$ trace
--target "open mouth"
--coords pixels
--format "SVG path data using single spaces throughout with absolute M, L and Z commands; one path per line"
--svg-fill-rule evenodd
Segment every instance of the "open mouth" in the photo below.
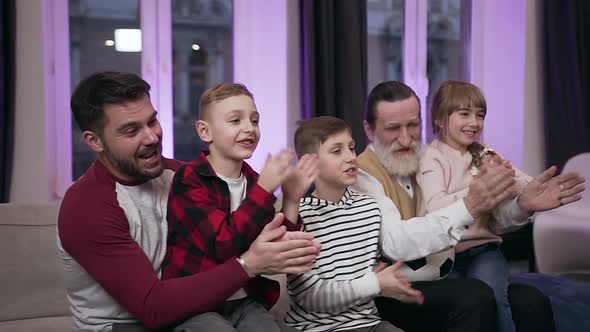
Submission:
M 245 147 L 250 147 L 254 145 L 255 143 L 256 142 L 252 139 L 246 139 L 238 141 L 238 145 L 239 144 Z
M 159 156 L 158 149 L 154 149 L 147 152 L 144 152 L 137 157 L 147 162 L 153 162 L 157 160 L 158 160 Z
M 350 176 L 355 176 L 357 172 L 357 167 L 351 167 L 347 169 L 344 172 L 345 175 Z
M 409 148 L 402 148 L 394 151 L 394 153 L 399 154 L 404 154 L 413 153 L 414 151 L 413 149 L 408 147 Z
M 470 137 L 475 137 L 475 136 L 477 132 L 478 131 L 472 130 L 462 130 L 463 133 Z

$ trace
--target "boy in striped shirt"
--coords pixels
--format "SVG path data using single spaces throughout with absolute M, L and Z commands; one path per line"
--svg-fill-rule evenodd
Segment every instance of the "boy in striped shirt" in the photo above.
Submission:
M 315 188 L 311 195 L 301 199 L 299 212 L 306 231 L 311 232 L 321 244 L 320 254 L 309 273 L 288 275 L 288 289 L 292 304 L 285 318 L 286 323 L 300 330 L 309 331 L 399 331 L 392 325 L 379 318 L 373 298 L 379 296 L 394 298 L 403 302 L 421 304 L 424 300 L 422 293 L 412 287 L 405 277 L 398 271 L 401 261 L 415 259 L 453 246 L 459 239 L 466 226 L 472 223 L 473 219 L 464 205 L 457 205 L 420 218 L 415 218 L 415 222 L 403 222 L 399 220 L 388 220 L 382 223 L 383 219 L 395 219 L 390 216 L 382 216 L 375 198 L 356 192 L 349 187 L 355 183 L 357 175 L 356 154 L 350 128 L 342 119 L 326 116 L 304 121 L 295 133 L 295 147 L 297 155 L 318 154 L 319 175 L 314 182 Z M 389 266 L 377 261 L 381 254 L 399 263 Z

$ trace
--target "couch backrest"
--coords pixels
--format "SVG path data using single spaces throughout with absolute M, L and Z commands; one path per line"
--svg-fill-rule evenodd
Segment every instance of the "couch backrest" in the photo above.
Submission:
M 69 315 L 68 305 L 63 280 L 63 270 L 56 245 L 56 223 L 59 208 L 58 204 L 42 206 L 7 204 L 0 204 L 0 321 L 41 317 Z

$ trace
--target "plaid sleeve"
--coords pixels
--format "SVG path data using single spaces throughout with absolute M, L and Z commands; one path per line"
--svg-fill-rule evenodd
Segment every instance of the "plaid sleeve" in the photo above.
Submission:
M 172 184 L 168 202 L 168 251 L 165 263 L 164 277 L 169 278 L 193 274 L 200 271 L 207 270 L 233 257 L 241 255 L 258 236 L 265 224 L 272 220 L 275 211 L 273 205 L 275 197 L 259 186 L 252 187 L 237 210 L 232 213 L 220 206 L 222 201 L 219 184 L 197 174 L 192 167 L 184 167 L 177 172 Z
M 300 215 L 299 214 L 296 223 L 293 222 L 289 220 L 285 217 L 283 224 L 284 225 L 285 225 L 288 231 L 301 231 L 303 228 L 303 221 Z

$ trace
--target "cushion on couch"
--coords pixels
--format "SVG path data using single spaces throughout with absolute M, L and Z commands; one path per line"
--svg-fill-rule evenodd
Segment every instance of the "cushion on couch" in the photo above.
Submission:
M 36 326 L 44 326 L 44 331 L 67 331 L 64 326 L 69 325 L 72 330 L 63 278 L 63 270 L 57 249 L 56 240 L 56 224 L 59 205 L 33 206 L 10 204 L 0 204 L 0 250 L 2 269 L 0 269 L 0 324 L 0 331 L 34 331 Z

